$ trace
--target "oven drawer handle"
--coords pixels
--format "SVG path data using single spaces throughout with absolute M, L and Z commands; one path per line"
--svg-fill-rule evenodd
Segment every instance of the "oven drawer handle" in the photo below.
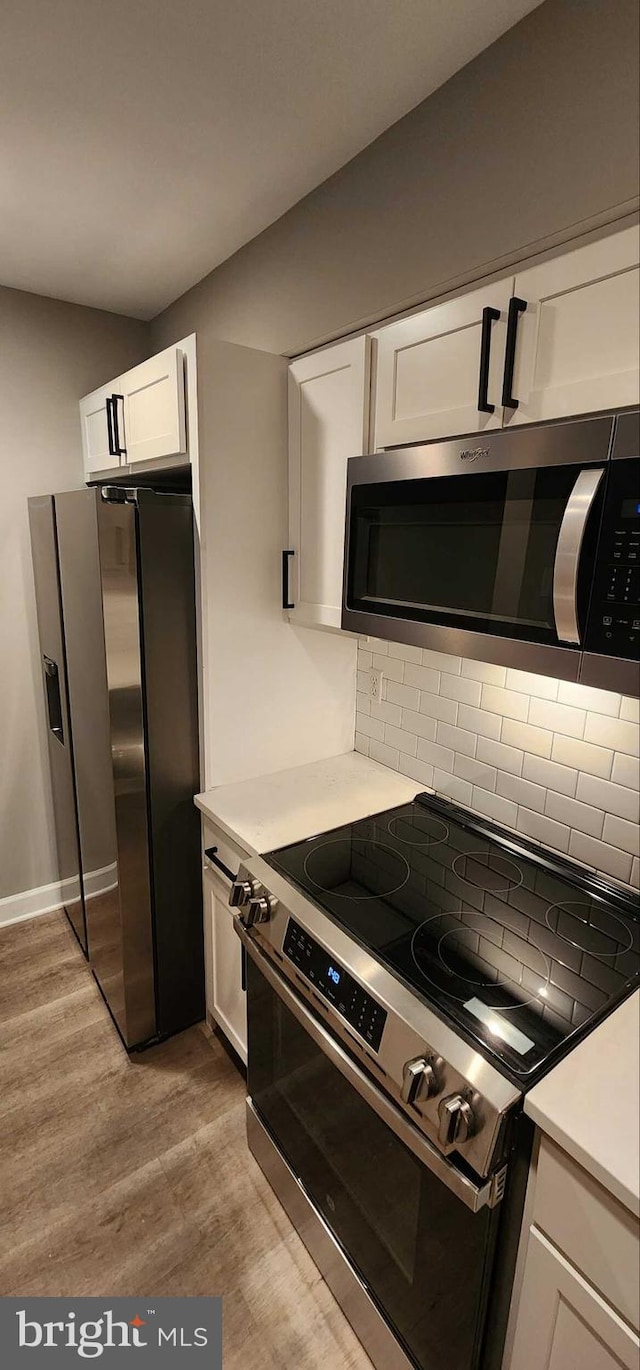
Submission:
M 306 1007 L 300 998 L 283 980 L 244 928 L 240 918 L 235 916 L 234 925 L 244 947 L 271 987 L 318 1047 L 362 1098 L 408 1149 L 474 1213 L 486 1206 L 493 1207 L 499 1202 L 504 1191 L 505 1169 L 479 1187 L 462 1174 L 439 1153 L 359 1067 L 337 1041 Z
M 556 550 L 553 578 L 553 608 L 556 631 L 560 642 L 580 645 L 577 598 L 580 554 L 588 518 L 605 469 L 601 467 L 581 470 L 577 478 L 567 504 L 561 523 Z

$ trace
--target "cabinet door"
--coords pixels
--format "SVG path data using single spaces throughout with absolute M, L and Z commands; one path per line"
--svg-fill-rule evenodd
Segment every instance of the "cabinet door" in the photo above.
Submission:
M 513 281 L 509 279 L 450 301 L 380 330 L 374 337 L 377 341 L 375 422 L 375 449 L 501 427 L 502 420 L 501 399 L 507 312 Z M 488 372 L 486 380 L 486 397 L 493 410 L 487 413 L 479 409 L 483 331 L 483 322 L 488 334 Z M 498 319 L 485 319 L 485 309 L 498 310 Z
M 184 362 L 181 350 L 172 346 L 129 371 L 120 381 L 123 398 L 126 454 L 125 460 L 128 464 L 187 454 L 185 414 Z
M 295 606 L 289 617 L 295 622 L 340 629 L 341 618 L 347 458 L 368 451 L 369 339 L 363 336 L 294 362 L 289 373 L 289 545 L 295 554 L 290 563 L 289 595 Z
M 637 1370 L 639 1341 L 631 1329 L 535 1227 L 530 1233 L 513 1348 L 508 1370 L 575 1370 Z
M 120 381 L 116 380 L 82 398 L 79 404 L 81 424 L 84 469 L 87 476 L 98 471 L 105 471 L 120 467 L 120 459 L 110 448 L 107 403 L 115 393 L 119 392 Z
M 231 912 L 226 901 L 218 892 L 215 879 L 207 872 L 204 877 L 206 982 L 207 990 L 207 1008 L 245 1064 L 247 1060 L 246 994 L 243 988 L 242 949 L 240 941 L 234 930 Z
M 517 409 L 505 408 L 505 424 L 520 424 L 638 404 L 639 394 L 640 240 L 637 228 L 631 228 L 532 268 L 516 276 L 514 294 L 526 304 L 526 311 L 519 316 L 512 394 L 518 401 Z

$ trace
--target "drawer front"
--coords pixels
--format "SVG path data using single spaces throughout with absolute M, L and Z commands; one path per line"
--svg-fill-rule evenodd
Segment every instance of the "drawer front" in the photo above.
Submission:
M 534 1203 L 533 1222 L 568 1258 L 609 1302 L 635 1329 L 640 1322 L 640 1244 L 637 1220 L 598 1183 L 554 1144 L 543 1138 L 540 1147 Z
M 247 859 L 248 854 L 235 844 L 213 824 L 206 820 L 202 824 L 203 850 L 203 867 L 217 878 L 220 896 L 228 895 L 241 863 Z

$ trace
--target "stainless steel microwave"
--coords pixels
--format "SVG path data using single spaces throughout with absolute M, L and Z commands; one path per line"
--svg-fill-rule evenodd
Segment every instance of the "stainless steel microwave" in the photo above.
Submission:
M 351 631 L 639 695 L 638 647 L 640 642 L 639 582 L 640 544 L 639 413 L 628 411 L 620 414 L 541 425 L 386 451 L 349 459 L 348 472 L 342 627 Z

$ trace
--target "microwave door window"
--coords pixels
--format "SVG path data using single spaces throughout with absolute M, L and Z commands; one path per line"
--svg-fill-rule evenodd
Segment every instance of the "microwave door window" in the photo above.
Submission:
M 553 567 L 561 522 L 576 476 L 576 467 L 545 468 L 358 486 L 352 492 L 352 520 L 349 606 L 371 612 L 551 642 L 557 641 L 553 610 Z

